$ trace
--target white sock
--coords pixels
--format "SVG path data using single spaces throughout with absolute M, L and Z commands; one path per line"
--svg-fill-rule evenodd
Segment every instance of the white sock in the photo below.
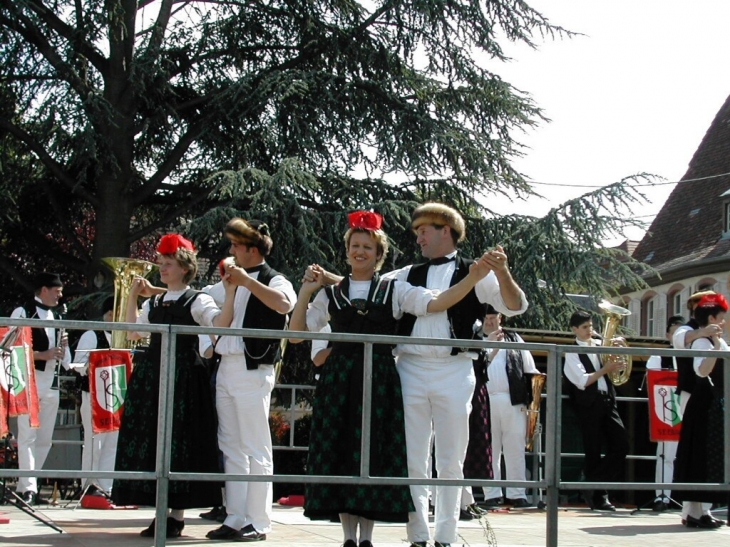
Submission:
M 358 517 L 354 515 L 347 513 L 340 513 L 339 515 L 343 530 L 344 536 L 344 541 L 351 540 L 357 542 L 357 531 Z
M 360 532 L 359 541 L 362 542 L 366 540 L 372 542 L 372 538 L 374 526 L 374 520 L 366 519 L 362 517 L 358 517 L 359 527 L 360 527 L 359 532 Z
M 183 521 L 184 519 L 184 509 L 171 509 L 169 515 L 171 517 L 178 521 Z

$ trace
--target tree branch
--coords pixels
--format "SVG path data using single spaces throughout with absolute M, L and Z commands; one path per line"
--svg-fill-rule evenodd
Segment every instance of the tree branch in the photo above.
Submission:
M 24 25 L 17 25 L 15 21 L 10 20 L 5 17 L 0 17 L 0 22 L 6 27 L 13 30 L 21 35 L 27 42 L 36 47 L 41 54 L 56 70 L 60 78 L 68 83 L 84 101 L 91 91 L 91 90 L 71 66 L 62 59 L 40 30 L 28 17 L 23 15 L 15 10 L 17 19 Z M 3 5 L 12 5 L 11 0 L 3 0 Z
M 81 54 L 103 74 L 108 67 L 107 59 L 91 44 L 85 41 L 83 31 L 72 27 L 56 16 L 53 12 L 40 2 L 36 0 L 29 0 L 28 3 L 31 9 L 52 29 L 72 44 L 77 52 Z
M 64 167 L 51 156 L 42 145 L 30 134 L 3 116 L 0 116 L 0 128 L 5 130 L 27 146 L 41 161 L 46 168 L 63 184 L 71 191 L 89 201 L 95 207 L 101 205 L 95 197 L 87 193 L 80 191 L 74 179 L 68 175 Z

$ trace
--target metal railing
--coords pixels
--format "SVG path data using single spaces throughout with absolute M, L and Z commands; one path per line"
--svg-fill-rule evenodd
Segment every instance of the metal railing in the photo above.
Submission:
M 160 383 L 158 415 L 157 458 L 155 472 L 120 472 L 35 470 L 31 471 L 0 469 L 0 477 L 33 476 L 40 478 L 103 478 L 157 480 L 155 546 L 163 546 L 166 542 L 166 515 L 170 480 L 358 484 L 482 486 L 537 488 L 546 490 L 546 547 L 558 547 L 558 509 L 560 489 L 652 490 L 657 489 L 688 489 L 700 491 L 730 491 L 730 458 L 724 458 L 724 483 L 584 482 L 562 481 L 559 474 L 561 459 L 561 432 L 558 426 L 562 417 L 561 390 L 561 356 L 566 353 L 585 353 L 587 349 L 574 345 L 563 345 L 528 343 L 490 342 L 475 340 L 458 340 L 458 347 L 511 349 L 518 348 L 530 351 L 546 351 L 547 357 L 544 476 L 541 480 L 519 481 L 472 479 L 419 479 L 369 476 L 370 417 L 372 412 L 372 366 L 373 344 L 395 344 L 402 343 L 453 347 L 456 342 L 451 339 L 444 339 L 290 331 L 286 336 L 298 339 L 364 343 L 364 378 L 360 475 L 353 477 L 310 475 L 255 475 L 213 474 L 170 472 L 174 380 Z M 230 335 L 263 338 L 281 338 L 283 332 L 276 330 L 215 328 L 191 326 L 115 323 L 115 329 L 162 334 L 160 378 L 174 379 L 176 334 L 195 335 L 199 334 Z M 730 351 L 608 347 L 591 347 L 590 354 L 615 354 L 730 358 Z M 62 320 L 55 321 L 1 318 L 0 326 L 64 327 L 68 329 L 109 329 L 109 323 Z M 730 405 L 726 404 L 724 410 L 724 439 L 730 439 Z M 730 374 L 724 374 L 724 398 L 730 401 Z

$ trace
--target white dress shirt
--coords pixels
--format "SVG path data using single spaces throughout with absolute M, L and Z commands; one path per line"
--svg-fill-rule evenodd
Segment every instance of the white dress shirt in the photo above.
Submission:
M 582 390 L 585 390 L 586 384 L 592 373 L 587 372 L 580 359 L 578 353 L 567 353 L 565 358 L 564 371 L 567 378 L 577 387 Z M 591 361 L 596 371 L 602 369 L 602 363 L 596 354 L 586 354 Z M 605 375 L 599 377 L 596 383 L 599 391 L 608 392 L 608 387 L 605 379 Z M 585 342 L 576 339 L 577 345 L 583 347 L 591 347 L 600 346 L 600 343 L 596 343 L 592 340 Z

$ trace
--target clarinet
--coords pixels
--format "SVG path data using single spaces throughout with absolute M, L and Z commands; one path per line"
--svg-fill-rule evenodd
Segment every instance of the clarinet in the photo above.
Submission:
M 56 365 L 52 384 L 51 389 L 55 390 L 59 390 L 59 385 L 60 367 L 63 360 L 63 356 L 61 359 L 56 359 Z M 56 346 L 63 349 L 63 341 L 66 334 L 66 330 L 63 326 L 57 330 L 57 342 Z M 60 310 L 58 314 L 58 318 L 62 320 L 67 312 L 67 308 L 66 304 L 62 304 Z M 64 350 L 64 357 L 65 355 L 65 348 Z

